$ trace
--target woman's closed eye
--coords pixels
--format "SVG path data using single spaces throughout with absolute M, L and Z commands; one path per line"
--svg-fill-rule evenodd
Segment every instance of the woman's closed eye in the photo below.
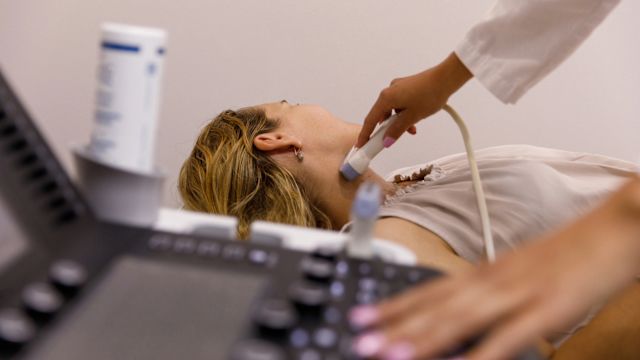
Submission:
M 301 104 L 299 103 L 291 104 L 285 99 L 284 99 L 280 101 L 281 102 L 279 103 L 284 105 L 285 104 L 294 106 L 298 106 Z

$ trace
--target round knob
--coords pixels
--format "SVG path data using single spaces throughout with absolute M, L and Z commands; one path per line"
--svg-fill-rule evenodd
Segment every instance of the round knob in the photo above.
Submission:
M 316 345 L 321 348 L 327 348 L 325 349 L 331 348 L 337 345 L 338 339 L 338 335 L 336 331 L 330 328 L 325 327 L 321 327 L 315 331 L 313 338 Z
M 54 263 L 50 269 L 50 278 L 54 284 L 66 290 L 77 290 L 85 284 L 87 280 L 87 274 L 83 267 L 77 263 L 69 260 L 59 260 Z
M 421 282 L 424 278 L 424 274 L 419 270 L 417 269 L 413 269 L 409 271 L 407 275 L 407 279 L 411 284 L 415 284 Z
M 370 292 L 374 292 L 378 287 L 378 282 L 375 278 L 371 277 L 362 277 L 358 282 L 358 284 L 359 288 L 363 291 Z
M 301 263 L 301 269 L 304 274 L 310 279 L 318 281 L 327 281 L 331 279 L 334 275 L 334 265 L 330 261 L 314 258 L 305 258 Z
M 253 339 L 247 339 L 239 342 L 232 348 L 230 360 L 285 360 L 285 354 L 280 348 L 273 344 L 261 340 Z
M 46 283 L 36 283 L 28 286 L 23 292 L 22 297 L 23 302 L 27 309 L 41 315 L 53 315 L 63 306 L 63 300 L 59 293 L 50 285 Z
M 297 314 L 291 305 L 287 301 L 279 299 L 268 299 L 259 305 L 254 315 L 254 321 L 261 327 L 271 330 L 288 330 L 294 327 L 298 320 Z
M 312 252 L 312 256 L 322 259 L 334 262 L 335 261 L 336 261 L 338 256 L 340 252 L 340 250 L 334 247 L 325 246 L 321 246 L 317 248 Z
M 6 309 L 1 311 L 0 312 L 0 340 L 9 343 L 17 345 L 23 345 L 32 339 L 35 334 L 35 327 L 30 319 L 17 309 Z
M 296 304 L 308 307 L 319 307 L 324 305 L 328 302 L 329 296 L 328 290 L 324 287 L 306 282 L 300 282 L 293 284 L 290 288 L 290 297 Z

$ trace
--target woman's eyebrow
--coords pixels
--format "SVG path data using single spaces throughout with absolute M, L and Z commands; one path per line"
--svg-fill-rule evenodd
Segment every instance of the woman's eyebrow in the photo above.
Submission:
M 288 103 L 289 102 L 285 99 L 284 99 L 279 102 L 282 104 Z

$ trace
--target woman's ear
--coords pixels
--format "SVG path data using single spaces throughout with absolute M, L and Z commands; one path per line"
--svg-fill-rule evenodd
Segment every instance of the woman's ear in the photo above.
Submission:
M 301 148 L 302 146 L 301 142 L 296 138 L 286 133 L 280 132 L 271 132 L 267 133 L 261 134 L 255 137 L 253 141 L 254 145 L 260 150 L 265 152 L 278 151 L 289 150 L 292 146 L 297 148 Z

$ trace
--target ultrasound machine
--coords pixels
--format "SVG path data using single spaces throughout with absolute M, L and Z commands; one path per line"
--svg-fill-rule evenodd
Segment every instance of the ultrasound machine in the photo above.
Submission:
M 439 274 L 430 269 L 386 263 L 379 259 L 361 260 L 350 258 L 336 248 L 320 248 L 309 252 L 297 251 L 263 243 L 234 241 L 209 235 L 187 235 L 105 222 L 98 219 L 73 183 L 0 72 L 0 359 L 231 359 L 235 360 L 322 359 L 356 359 L 350 350 L 351 339 L 359 332 L 347 323 L 346 314 L 352 306 L 385 298 Z M 537 359 L 536 354 L 522 354 L 521 359 Z M 453 349 L 450 355 L 465 349 Z

